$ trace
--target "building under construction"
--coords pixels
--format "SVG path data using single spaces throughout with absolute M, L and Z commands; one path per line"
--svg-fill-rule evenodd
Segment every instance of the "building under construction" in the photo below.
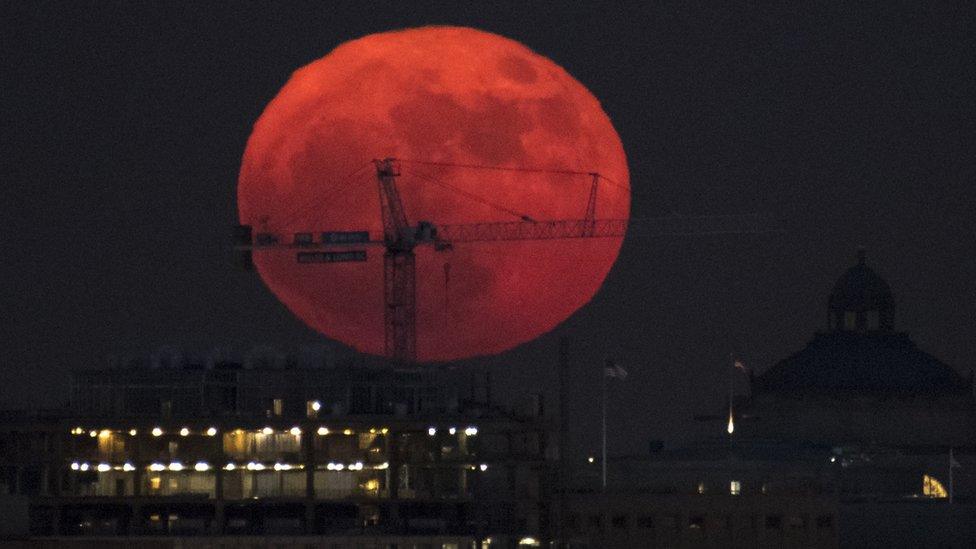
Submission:
M 424 539 L 440 547 L 537 539 L 544 528 L 549 486 L 545 451 L 550 442 L 547 428 L 539 414 L 514 415 L 490 404 L 488 388 L 482 383 L 463 399 L 439 383 L 437 373 L 388 367 L 309 365 L 279 356 L 252 357 L 245 361 L 211 359 L 195 362 L 172 353 L 143 363 L 78 373 L 73 384 L 69 411 L 11 417 L 2 422 L 3 467 L 5 491 L 29 497 L 29 532 L 34 536 L 318 536 L 322 539 L 365 538 L 387 540 Z

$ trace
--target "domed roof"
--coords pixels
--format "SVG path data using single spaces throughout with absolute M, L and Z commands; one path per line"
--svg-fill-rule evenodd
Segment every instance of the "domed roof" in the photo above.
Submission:
M 832 310 L 860 312 L 874 310 L 881 311 L 893 309 L 894 303 L 893 295 L 887 283 L 866 265 L 864 250 L 859 250 L 857 264 L 847 270 L 839 279 L 829 297 L 829 306 Z
M 867 336 L 849 332 L 820 333 L 801 351 L 781 361 L 754 379 L 753 389 L 758 392 L 805 394 L 848 394 L 901 396 L 968 394 L 969 387 L 965 379 L 950 367 L 917 347 L 906 334 L 885 333 Z

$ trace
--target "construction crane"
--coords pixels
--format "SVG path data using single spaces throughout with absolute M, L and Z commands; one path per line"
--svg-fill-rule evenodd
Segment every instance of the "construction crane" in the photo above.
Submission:
M 598 173 L 566 170 L 542 170 L 451 164 L 440 164 L 447 166 L 590 176 L 589 194 L 583 217 L 579 219 L 540 220 L 509 210 L 505 210 L 519 217 L 518 221 L 439 225 L 429 221 L 420 221 L 413 225 L 408 219 L 395 181 L 400 175 L 401 159 L 387 158 L 373 161 L 378 185 L 383 231 L 383 240 L 371 239 L 368 231 L 340 232 L 323 232 L 317 242 L 312 232 L 295 232 L 289 243 L 286 235 L 263 231 L 255 234 L 251 225 L 238 225 L 235 231 L 235 249 L 244 268 L 252 268 L 252 253 L 267 250 L 294 249 L 298 263 L 328 263 L 366 260 L 365 247 L 384 247 L 384 312 L 385 356 L 399 362 L 414 362 L 416 358 L 416 264 L 415 249 L 419 246 L 432 246 L 436 251 L 450 250 L 455 244 L 485 242 L 624 237 L 630 223 L 656 235 L 713 234 L 759 232 L 757 216 L 746 215 L 687 217 L 677 216 L 637 219 L 596 219 L 596 204 L 600 181 L 613 182 Z M 456 192 L 478 199 L 455 187 Z

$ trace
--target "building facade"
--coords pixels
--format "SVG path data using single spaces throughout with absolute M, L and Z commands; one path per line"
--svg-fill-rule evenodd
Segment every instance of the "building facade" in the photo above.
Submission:
M 2 456 L 0 486 L 7 494 L 27 496 L 31 536 L 331 536 L 335 538 L 358 536 L 448 539 L 443 545 L 493 542 L 499 546 L 540 539 L 547 528 L 550 467 L 546 449 L 552 444 L 546 419 L 538 415 L 516 416 L 479 398 L 460 399 L 441 384 L 435 372 L 358 364 L 353 366 L 304 365 L 280 356 L 238 362 L 212 359 L 195 363 L 173 354 L 144 363 L 79 373 L 73 381 L 71 407 L 61 412 L 7 417 L 0 425 Z

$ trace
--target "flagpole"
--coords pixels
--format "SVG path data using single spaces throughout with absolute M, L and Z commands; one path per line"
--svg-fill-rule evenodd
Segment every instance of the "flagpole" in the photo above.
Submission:
M 606 492 L 607 480 L 607 430 L 606 419 L 607 413 L 606 392 L 607 374 L 606 367 L 601 368 L 601 482 L 602 490 Z M 609 366 L 609 360 L 605 362 Z
M 950 447 L 949 452 L 949 505 L 953 504 L 954 496 L 954 477 L 953 468 L 954 462 L 953 449 L 954 448 Z

